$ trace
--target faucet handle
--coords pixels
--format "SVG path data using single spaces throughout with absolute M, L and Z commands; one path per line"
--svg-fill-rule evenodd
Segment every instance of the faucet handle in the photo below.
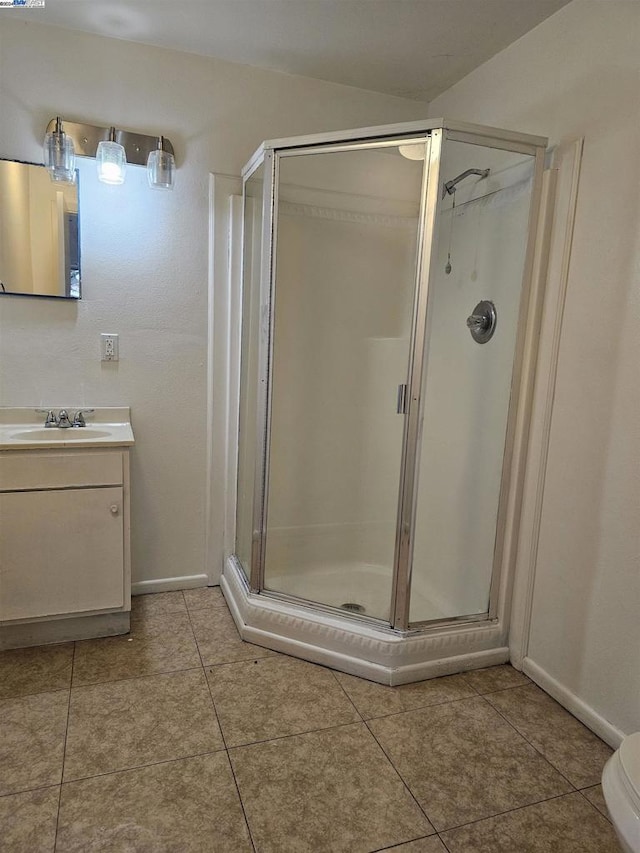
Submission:
M 84 415 L 87 414 L 91 414 L 96 410 L 92 409 L 81 409 L 76 411 L 74 415 L 73 422 L 73 427 L 82 427 L 86 426 Z
M 58 421 L 56 416 L 53 410 L 43 409 L 37 408 L 39 409 L 34 410 L 38 413 L 42 413 L 46 414 L 45 425 L 44 423 L 45 428 L 49 428 L 57 426 Z

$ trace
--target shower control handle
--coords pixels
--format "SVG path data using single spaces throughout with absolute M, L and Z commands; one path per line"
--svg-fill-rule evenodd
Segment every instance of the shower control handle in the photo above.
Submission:
M 490 322 L 488 317 L 484 315 L 472 314 L 467 319 L 466 323 L 468 327 L 479 330 L 483 330 L 488 328 Z
M 488 300 L 481 300 L 474 308 L 472 314 L 466 319 L 466 324 L 475 342 L 481 344 L 487 343 L 492 337 L 495 331 L 497 322 L 497 313 L 494 303 Z

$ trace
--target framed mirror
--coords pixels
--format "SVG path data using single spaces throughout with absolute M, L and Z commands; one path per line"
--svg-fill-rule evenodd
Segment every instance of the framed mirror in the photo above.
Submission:
M 0 159 L 0 295 L 15 295 L 81 299 L 78 185 L 78 174 L 74 184 L 52 181 L 45 166 Z

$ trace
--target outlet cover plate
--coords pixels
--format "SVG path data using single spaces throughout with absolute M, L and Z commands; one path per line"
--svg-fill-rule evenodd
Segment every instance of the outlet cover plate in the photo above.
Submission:
M 105 362 L 119 361 L 119 349 L 118 334 L 106 333 L 101 333 L 101 361 Z

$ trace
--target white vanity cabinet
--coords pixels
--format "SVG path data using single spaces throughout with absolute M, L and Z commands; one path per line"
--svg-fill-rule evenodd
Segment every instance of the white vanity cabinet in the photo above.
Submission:
M 6 646 L 56 641 L 128 631 L 130 599 L 129 449 L 125 447 L 110 448 L 19 450 L 0 453 L 0 627 L 6 632 L 15 629 Z
M 125 608 L 128 597 L 128 450 L 71 450 L 12 453 L 0 458 L 0 617 L 2 621 Z

